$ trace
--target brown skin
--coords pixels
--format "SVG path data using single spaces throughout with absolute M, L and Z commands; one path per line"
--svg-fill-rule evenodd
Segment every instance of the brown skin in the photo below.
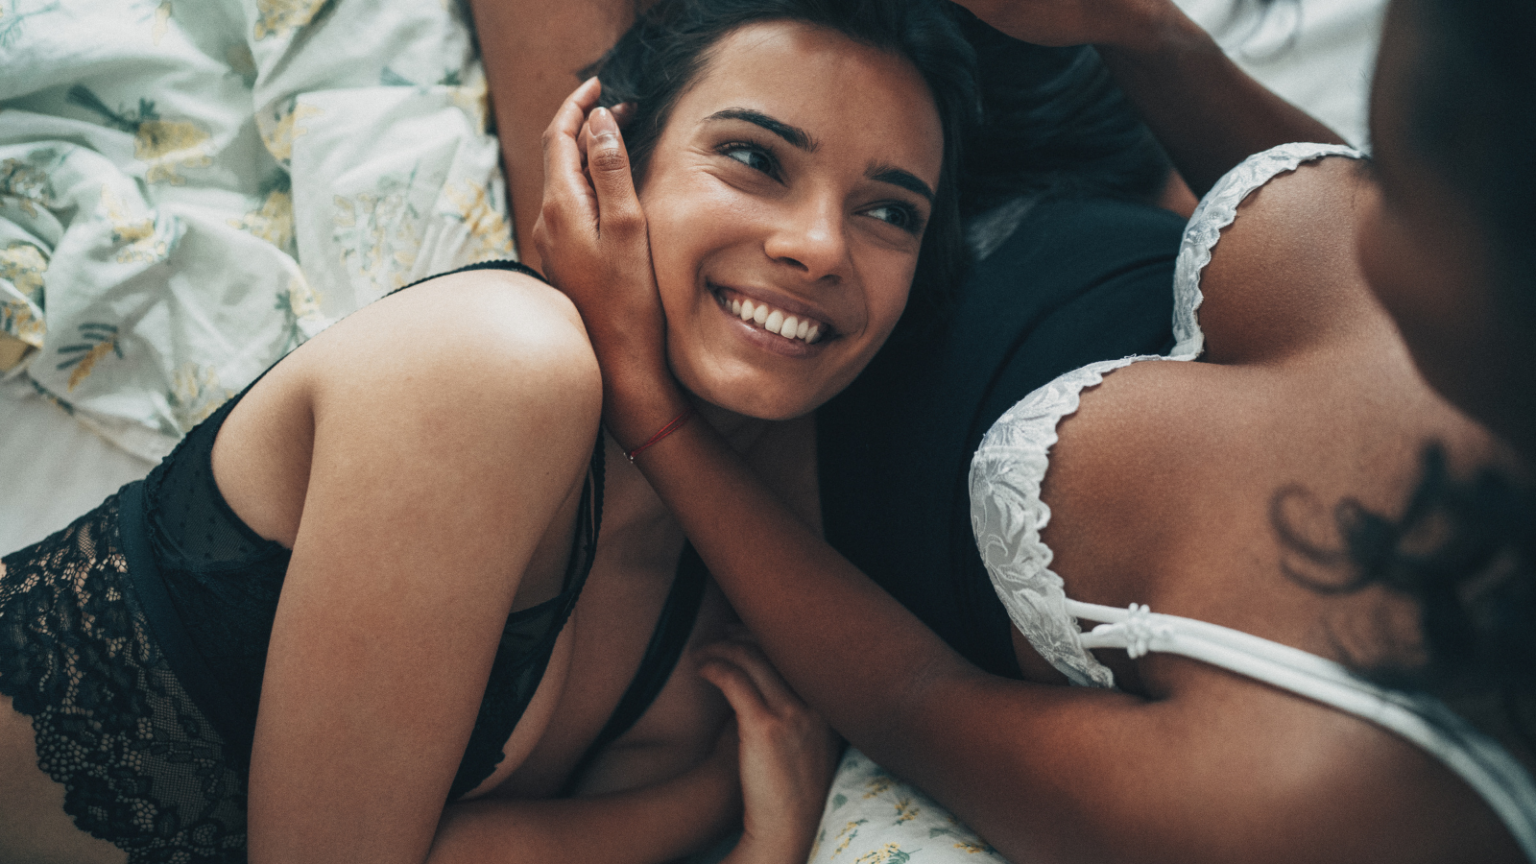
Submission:
M 477 37 L 490 86 L 489 95 L 502 154 L 521 261 L 543 273 L 538 251 L 528 239 L 538 218 L 543 189 L 541 135 L 565 99 L 584 78 L 579 72 L 597 61 L 632 24 L 636 13 L 651 5 L 654 0 L 470 0 Z
M 1410 102 L 1420 71 L 1416 63 L 1420 40 L 1415 3 L 1401 3 L 1390 11 L 1389 24 L 1401 37 L 1385 45 L 1379 57 L 1371 111 L 1376 181 L 1381 193 L 1361 225 L 1360 258 L 1376 292 L 1400 326 L 1416 363 L 1432 386 L 1529 455 L 1536 455 L 1536 340 L 1531 339 L 1532 322 L 1524 312 L 1512 310 L 1493 280 L 1491 246 L 1484 240 L 1482 219 L 1470 202 L 1441 178 L 1409 142 Z
M 1180 657 L 1105 655 L 1133 693 L 1094 691 L 993 678 L 971 667 L 797 520 L 705 426 L 688 426 L 642 456 L 640 466 L 702 554 L 733 604 L 787 680 L 853 744 L 933 794 L 1013 861 L 1520 861 L 1520 852 L 1486 804 L 1441 763 L 1394 735 L 1357 718 Z M 1316 502 L 1295 515 L 1312 530 L 1329 530 L 1332 503 L 1348 495 L 1383 513 L 1397 511 L 1417 476 L 1419 452 L 1431 440 L 1445 444 L 1458 471 L 1510 454 L 1424 382 L 1395 324 L 1357 263 L 1358 225 L 1377 208 L 1376 188 L 1353 162 L 1327 159 L 1273 181 L 1245 201 L 1202 277 L 1207 363 L 1143 363 L 1112 374 L 1062 426 L 1042 495 L 1054 514 L 1045 535 L 1071 597 L 1111 605 L 1136 603 L 1233 627 L 1345 662 L 1381 659 L 1414 634 L 1412 605 L 1372 590 L 1345 597 L 1322 595 L 1286 577 L 1269 509 L 1275 490 L 1299 482 Z M 1219 140 L 1204 150 L 1168 142 L 1188 176 L 1215 178 L 1232 166 L 1230 154 L 1315 135 L 1315 122 L 1288 125 L 1272 99 L 1249 103 L 1234 68 L 1210 80 L 1199 63 L 1161 63 L 1188 49 L 1165 28 L 1172 6 L 1126 1 L 1121 16 L 1078 17 L 1074 3 L 969 4 L 1002 28 L 1061 12 L 1051 42 L 1113 36 L 1087 24 L 1112 19 L 1122 40 L 1106 47 L 1196 105 L 1173 112 L 1176 117 L 1223 116 L 1224 125 L 1198 130 Z M 655 288 L 643 280 L 611 282 L 586 259 L 561 259 L 562 287 L 583 311 L 604 369 L 606 423 L 620 441 L 642 441 L 681 405 L 656 340 L 624 323 L 658 315 Z M 594 243 L 593 252 L 643 274 L 644 231 L 629 227 Z M 613 175 L 595 179 L 598 226 L 612 213 L 635 220 L 636 199 Z M 1020 665 L 1044 681 L 1059 680 L 1020 638 Z M 730 538 L 749 523 L 762 544 L 746 550 Z M 1153 120 L 1176 99 L 1166 95 L 1140 104 Z M 1432 295 L 1447 289 L 1428 270 L 1413 284 Z M 1396 18 L 1385 34 L 1389 46 L 1405 36 Z M 616 139 L 599 145 L 616 162 L 623 147 Z
M 598 422 L 600 380 L 587 336 L 569 301 L 544 284 L 517 274 L 483 271 L 438 279 L 368 306 L 312 340 L 272 370 L 229 415 L 213 450 L 215 479 L 234 512 L 259 533 L 294 550 L 271 641 L 252 765 L 249 848 L 251 861 L 664 861 L 709 843 L 746 812 L 746 835 L 731 864 L 793 864 L 807 853 L 835 758 L 826 724 L 783 684 L 758 651 L 736 639 L 681 667 L 638 725 L 606 751 L 573 800 L 550 801 L 616 704 L 634 672 L 671 582 L 684 535 L 619 446 L 609 439 L 602 543 L 591 576 L 533 702 L 508 741 L 496 772 L 460 804 L 441 807 L 480 701 L 502 621 L 558 591 Z M 803 415 L 861 368 L 900 313 L 916 258 L 916 240 L 888 225 L 890 202 L 906 193 L 869 178 L 868 164 L 901 164 L 937 183 L 939 137 L 910 134 L 934 113 L 917 77 L 850 44 L 789 32 L 778 64 L 812 68 L 817 57 L 856 79 L 857 101 L 906 106 L 880 126 L 849 136 L 809 114 L 788 117 L 822 143 L 817 153 L 785 155 L 782 179 L 764 185 L 733 152 L 711 151 L 705 169 L 726 182 L 720 211 L 680 196 L 665 136 L 650 190 L 714 222 L 705 229 L 677 217 L 678 268 L 705 274 L 721 254 L 740 272 L 776 269 L 778 292 L 834 277 L 846 297 L 827 317 L 849 323 L 817 353 L 815 382 L 787 381 L 772 363 L 745 370 L 747 380 L 700 380 L 725 407 L 700 400 L 697 427 L 717 428 L 797 506 L 798 518 L 816 525 L 813 436 L 807 419 L 774 425 L 743 413 L 768 393 L 765 416 Z M 61 789 L 26 760 L 34 745 L 25 721 L 8 711 L 0 758 L 23 767 L 0 773 L 0 814 L 26 813 L 18 802 L 44 802 L 44 818 L 4 822 L 0 858 L 49 855 L 69 861 L 121 861 L 121 850 L 81 835 L 56 808 Z M 708 115 L 745 102 L 784 114 L 751 84 L 763 68 L 726 69 L 728 52 L 719 55 L 678 109 L 681 116 Z M 720 638 L 732 614 L 718 591 L 710 592 L 693 638 L 695 647 Z M 780 250 L 778 258 L 741 269 L 738 254 L 748 241 Z M 812 277 L 806 271 L 828 248 L 827 228 L 842 264 Z M 680 326 L 673 347 L 688 357 L 693 330 Z M 715 71 L 743 86 L 711 89 Z M 677 282 L 681 298 L 699 283 Z

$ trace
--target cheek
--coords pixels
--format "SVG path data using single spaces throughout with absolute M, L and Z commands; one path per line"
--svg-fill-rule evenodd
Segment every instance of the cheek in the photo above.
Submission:
M 914 259 L 903 257 L 871 273 L 867 281 L 866 302 L 872 331 L 880 336 L 881 342 L 892 331 L 909 303 L 913 278 L 916 268 Z

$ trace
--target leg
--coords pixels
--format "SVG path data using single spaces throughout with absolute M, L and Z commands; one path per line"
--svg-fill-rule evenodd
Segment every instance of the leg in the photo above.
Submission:
M 128 860 L 125 852 L 109 842 L 97 839 L 78 829 L 63 809 L 65 788 L 38 768 L 34 737 L 30 719 L 13 709 L 10 699 L 0 695 L 0 861 L 33 864 L 119 864 Z

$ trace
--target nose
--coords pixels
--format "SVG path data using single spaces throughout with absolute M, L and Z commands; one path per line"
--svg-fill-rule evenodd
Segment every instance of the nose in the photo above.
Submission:
M 810 282 L 840 282 L 850 270 L 849 252 L 845 230 L 842 200 L 834 194 L 818 192 L 801 196 L 788 203 L 783 216 L 772 229 L 764 244 L 764 250 L 768 257 L 791 268 Z

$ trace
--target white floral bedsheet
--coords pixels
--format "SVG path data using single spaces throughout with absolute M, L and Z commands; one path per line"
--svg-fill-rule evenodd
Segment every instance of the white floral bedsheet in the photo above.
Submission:
M 894 777 L 852 747 L 845 754 L 832 783 L 817 836 L 808 864 L 995 864 L 1008 864 L 1000 855 L 949 812 L 914 787 Z
M 515 256 L 495 139 L 486 132 L 485 79 L 456 1 L 443 0 L 0 0 L 0 375 L 29 385 L 127 452 L 155 462 L 189 429 L 278 358 L 344 314 L 414 279 L 473 261 Z

